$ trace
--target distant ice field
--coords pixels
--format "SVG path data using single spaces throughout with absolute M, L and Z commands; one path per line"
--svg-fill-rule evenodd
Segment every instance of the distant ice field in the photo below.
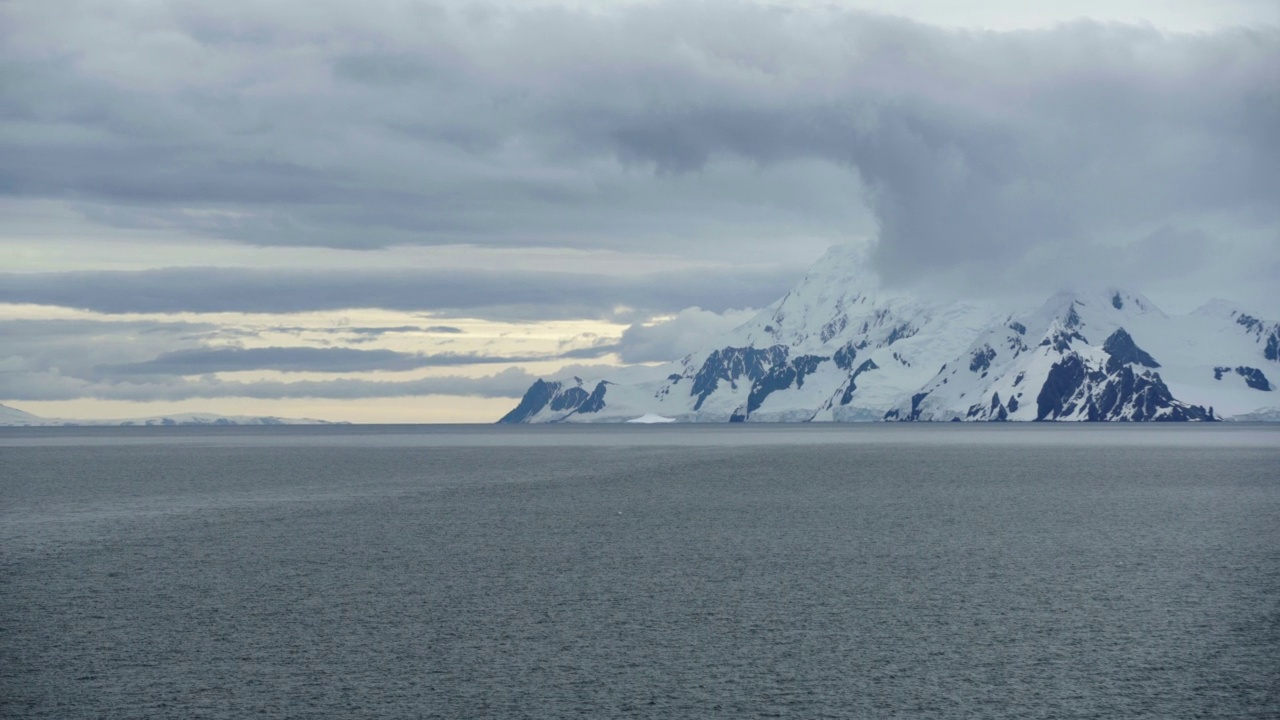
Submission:
M 17 428 L 0 430 L 0 716 L 7 718 L 370 717 L 412 718 L 1073 717 L 1276 717 L 1280 710 L 1280 426 L 1270 425 L 748 425 L 167 428 Z

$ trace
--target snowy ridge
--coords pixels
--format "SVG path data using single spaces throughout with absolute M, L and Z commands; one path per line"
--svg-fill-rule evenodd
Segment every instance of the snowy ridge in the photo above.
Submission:
M 1209 420 L 1208 410 L 1176 400 L 1156 370 L 1163 366 L 1136 342 L 1128 326 L 1150 341 L 1169 333 L 1171 319 L 1142 296 L 1116 289 L 1055 295 L 1038 310 L 985 330 L 964 354 L 947 365 L 917 393 L 888 412 L 887 419 L 936 420 Z
M 46 424 L 46 420 L 35 415 L 6 405 L 0 404 L 0 426 L 34 426 Z
M 1260 408 L 1257 412 L 1239 414 L 1223 419 L 1239 422 L 1280 422 L 1280 408 L 1274 407 L 1270 408 Z
M 1280 377 L 1280 324 L 1264 321 L 1224 301 L 1213 301 L 1189 316 L 1169 316 L 1140 294 L 1113 287 L 1057 294 L 1030 312 L 1002 313 L 971 304 L 935 302 L 898 293 L 882 292 L 861 248 L 833 247 L 791 291 L 742 325 L 681 360 L 654 370 L 651 378 L 616 383 L 607 378 L 537 381 L 502 422 L 621 422 L 652 414 L 687 422 L 920 420 L 924 421 L 1170 421 L 1209 420 L 1245 414 L 1265 418 L 1280 402 L 1273 379 Z

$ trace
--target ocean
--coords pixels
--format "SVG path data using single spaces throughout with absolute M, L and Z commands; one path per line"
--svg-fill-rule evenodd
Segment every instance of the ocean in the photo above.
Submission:
M 1280 425 L 755 425 L 714 426 L 400 426 L 0 429 L 0 716 L 7 718 L 1077 718 L 1280 717 Z

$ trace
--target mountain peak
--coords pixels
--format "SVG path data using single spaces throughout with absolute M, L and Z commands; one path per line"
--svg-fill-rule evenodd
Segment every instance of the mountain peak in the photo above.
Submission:
M 0 425 L 28 425 L 41 424 L 44 419 L 32 414 L 6 405 L 0 404 Z
M 1094 287 L 1085 286 L 1057 292 L 1045 303 L 1044 308 L 1056 314 L 1064 315 L 1072 305 L 1079 307 L 1111 313 L 1140 314 L 1151 313 L 1164 314 L 1152 301 L 1143 294 L 1111 286 L 1102 286 Z
M 807 339 L 820 334 L 823 343 L 843 333 L 853 317 L 875 305 L 879 280 L 871 265 L 869 248 L 861 244 L 850 243 L 831 246 L 792 290 L 725 338 L 725 342 L 760 347 L 781 344 L 795 346 L 803 345 Z
M 865 291 L 876 290 L 879 285 L 879 279 L 872 265 L 870 247 L 860 243 L 844 243 L 831 246 L 812 266 L 801 284 L 821 280 L 825 282 L 835 281 L 850 285 L 856 285 Z
M 683 421 L 742 422 L 901 420 L 1212 420 L 1262 407 L 1274 389 L 1265 374 L 1280 357 L 1280 327 L 1231 308 L 1215 318 L 1166 315 L 1142 294 L 1116 287 L 1083 287 L 1056 294 L 1031 313 L 881 289 L 866 246 L 849 244 L 833 246 L 789 292 L 730 333 L 712 339 L 652 380 L 586 385 L 580 380 L 534 384 L 506 422 L 610 422 L 655 415 Z
M 1231 318 L 1245 311 L 1237 304 L 1230 301 L 1219 298 L 1213 298 L 1192 312 L 1193 315 L 1218 318 Z

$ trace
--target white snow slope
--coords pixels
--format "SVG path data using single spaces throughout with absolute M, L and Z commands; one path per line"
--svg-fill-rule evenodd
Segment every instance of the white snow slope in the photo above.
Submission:
M 967 303 L 937 302 L 880 290 L 860 248 L 837 245 L 790 292 L 744 324 L 683 359 L 648 371 L 650 376 L 636 380 L 633 367 L 626 380 L 567 378 L 536 382 L 502 422 L 622 422 L 653 414 L 684 422 L 767 421 L 978 420 L 1196 420 L 1270 417 L 1280 405 L 1280 326 L 1218 300 L 1185 317 L 1168 316 L 1142 295 L 1114 288 L 1055 296 L 1031 312 L 1000 312 Z

